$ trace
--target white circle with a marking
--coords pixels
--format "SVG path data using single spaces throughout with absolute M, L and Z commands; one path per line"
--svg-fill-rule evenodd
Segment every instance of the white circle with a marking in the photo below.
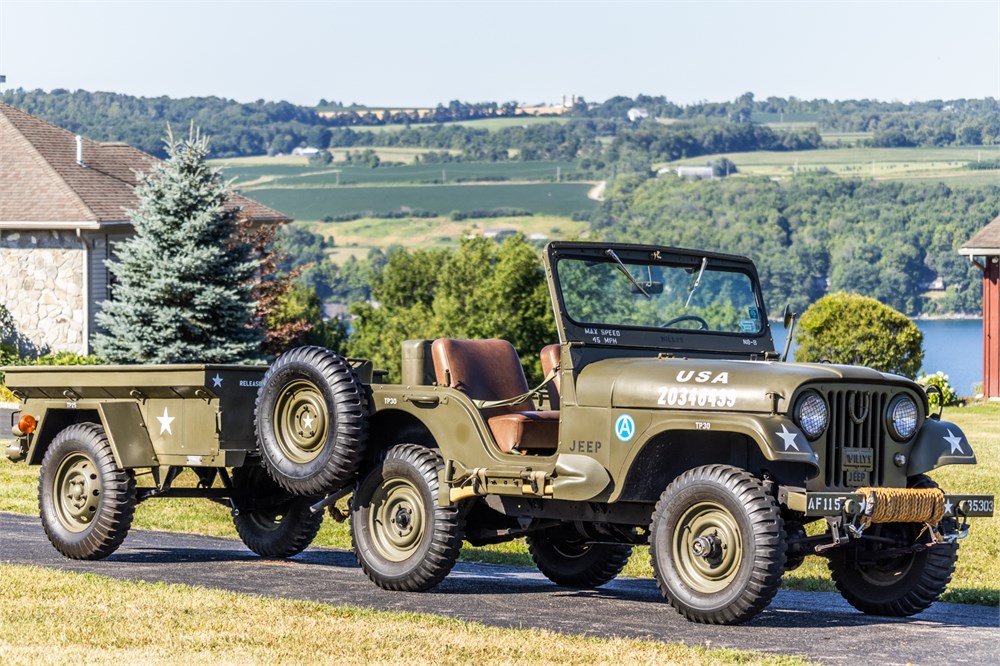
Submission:
M 624 414 L 617 419 L 615 426 L 615 434 L 620 441 L 627 442 L 635 435 L 635 424 L 633 419 L 630 415 Z

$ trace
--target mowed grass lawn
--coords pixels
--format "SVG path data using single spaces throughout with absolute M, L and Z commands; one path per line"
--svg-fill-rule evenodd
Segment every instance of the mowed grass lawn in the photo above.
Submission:
M 640 664 L 805 664 L 801 658 L 764 655 L 727 649 L 710 649 L 629 639 L 597 639 L 538 630 L 507 630 L 429 615 L 356 609 L 309 602 L 276 599 L 188 586 L 118 581 L 110 578 L 31 567 L 0 564 L 0 663 L 29 665 L 78 663 L 201 664 L 455 664 L 484 663 L 580 664 L 589 663 Z
M 979 459 L 979 465 L 946 466 L 931 474 L 946 491 L 954 493 L 977 493 L 1000 494 L 1000 405 L 985 405 L 961 408 L 948 408 L 943 417 L 960 425 L 972 443 Z M 956 574 L 942 600 L 951 602 L 996 605 L 1000 602 L 1000 518 L 972 519 L 970 534 L 961 544 Z M 236 537 L 228 508 L 204 500 L 182 499 L 155 499 L 138 506 L 133 527 L 198 533 L 216 536 Z M 37 467 L 13 464 L 3 460 L 0 464 L 0 511 L 37 514 Z M 464 560 L 533 566 L 522 539 L 509 543 L 479 548 L 466 547 L 461 553 Z M 789 589 L 835 591 L 823 558 L 810 556 L 800 568 L 785 575 L 784 584 Z M 350 548 L 350 538 L 346 523 L 339 523 L 327 517 L 314 544 L 345 549 Z M 647 547 L 637 547 L 624 572 L 627 576 L 652 577 Z M 181 478 L 193 485 L 194 475 L 187 471 Z M 346 502 L 341 500 L 340 507 L 346 509 Z

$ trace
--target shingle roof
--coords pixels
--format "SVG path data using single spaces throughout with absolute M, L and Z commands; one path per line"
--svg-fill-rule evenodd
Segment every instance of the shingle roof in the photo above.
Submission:
M 977 255 L 988 254 L 991 256 L 996 255 L 1000 255 L 1000 216 L 989 223 L 964 244 L 959 251 L 960 254 L 967 255 Z
M 104 143 L 83 139 L 83 167 L 76 163 L 76 135 L 0 101 L 0 222 L 85 223 L 95 226 L 105 223 L 127 221 L 126 210 L 137 206 L 134 188 L 137 183 L 136 172 L 146 172 L 160 160 L 124 143 Z M 241 195 L 234 194 L 228 205 L 241 208 L 254 221 L 289 222 L 288 217 Z

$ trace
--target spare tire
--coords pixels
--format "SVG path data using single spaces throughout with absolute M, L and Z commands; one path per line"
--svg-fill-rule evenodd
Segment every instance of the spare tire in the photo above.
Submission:
M 275 361 L 265 375 L 258 392 L 255 415 L 257 441 L 266 470 L 278 485 L 292 493 L 300 495 L 321 495 L 337 491 L 350 481 L 361 463 L 367 442 L 369 408 L 365 388 L 348 362 L 339 354 L 320 347 L 301 347 L 290 350 Z

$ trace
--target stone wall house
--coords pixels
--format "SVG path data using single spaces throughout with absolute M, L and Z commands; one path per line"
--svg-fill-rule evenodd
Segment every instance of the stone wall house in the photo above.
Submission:
M 110 297 L 109 273 L 104 262 L 113 254 L 114 245 L 134 233 L 125 211 L 136 206 L 135 188 L 138 173 L 146 172 L 159 160 L 124 143 L 101 143 L 82 138 L 6 104 L 0 102 L 0 302 L 10 311 L 23 351 L 90 353 L 99 305 Z M 239 194 L 228 203 L 256 222 L 288 222 L 289 218 Z

